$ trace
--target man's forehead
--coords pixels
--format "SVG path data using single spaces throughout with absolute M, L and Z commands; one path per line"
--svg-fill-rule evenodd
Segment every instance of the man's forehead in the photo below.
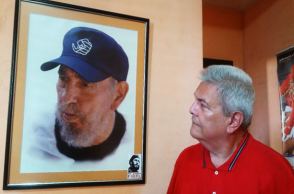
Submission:
M 60 65 L 60 67 L 58 71 L 59 74 L 62 75 L 70 74 L 72 73 L 75 77 L 80 79 L 84 81 L 87 81 L 81 77 L 78 73 L 69 67 L 68 67 L 64 65 Z
M 194 93 L 195 98 L 199 100 L 203 101 L 207 103 L 210 103 L 214 101 L 218 101 L 219 92 L 214 84 L 210 84 L 202 81 Z
M 74 70 L 69 67 L 68 67 L 64 65 L 60 65 L 58 72 L 59 74 L 64 73 L 66 73 L 66 71 L 72 71 L 76 73 Z
M 217 93 L 218 93 L 218 92 L 215 85 L 213 84 L 207 83 L 202 81 L 199 85 L 194 93 L 194 95 L 199 94 Z

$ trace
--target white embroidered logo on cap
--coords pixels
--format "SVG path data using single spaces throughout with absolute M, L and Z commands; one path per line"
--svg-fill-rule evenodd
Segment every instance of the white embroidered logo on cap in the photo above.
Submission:
M 92 45 L 89 41 L 89 40 L 85 38 L 86 39 L 82 39 L 78 41 L 77 42 L 77 46 L 76 48 L 73 42 L 72 45 L 73 51 L 79 54 L 86 55 L 88 54 L 92 47 Z

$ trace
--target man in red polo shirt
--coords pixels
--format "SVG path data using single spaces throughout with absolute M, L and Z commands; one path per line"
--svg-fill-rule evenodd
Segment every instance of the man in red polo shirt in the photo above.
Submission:
M 167 193 L 172 194 L 234 194 L 238 193 L 255 194 L 286 194 L 294 193 L 294 173 L 293 169 L 287 160 L 281 155 L 270 148 L 255 140 L 247 131 L 251 121 L 255 96 L 251 78 L 243 71 L 235 67 L 218 65 L 219 66 L 211 66 L 201 72 L 200 77 L 202 81 L 194 93 L 195 100 L 190 109 L 192 116 L 192 124 L 190 132 L 191 136 L 199 141 L 200 143 L 185 149 L 180 155 L 175 165 L 173 175 Z

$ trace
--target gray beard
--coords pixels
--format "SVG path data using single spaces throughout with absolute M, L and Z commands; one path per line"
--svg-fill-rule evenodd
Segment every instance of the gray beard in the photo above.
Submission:
M 101 118 L 101 114 L 94 114 L 90 116 L 87 118 L 73 106 L 73 108 L 69 107 L 72 105 L 58 105 L 58 106 L 55 113 L 57 122 L 59 124 L 60 128 L 60 135 L 63 141 L 64 141 L 70 146 L 80 148 L 85 147 L 89 147 L 93 145 L 93 141 L 101 134 L 103 134 L 107 127 L 109 123 L 109 118 L 110 114 L 106 114 L 108 115 L 104 118 Z M 62 120 L 61 113 L 62 111 L 59 109 L 64 109 L 65 106 L 67 106 L 74 110 L 72 111 L 77 114 L 80 118 L 82 122 L 82 127 L 80 128 L 76 127 L 74 123 L 69 122 L 65 122 Z
M 139 166 L 135 167 L 137 166 L 132 166 L 133 169 L 138 170 L 139 170 Z

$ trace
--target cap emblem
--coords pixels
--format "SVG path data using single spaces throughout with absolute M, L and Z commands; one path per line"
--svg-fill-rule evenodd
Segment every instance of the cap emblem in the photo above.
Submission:
M 79 54 L 86 55 L 88 54 L 92 47 L 92 45 L 88 39 L 86 38 L 82 39 L 81 39 L 77 41 L 77 47 L 75 47 L 74 43 L 72 43 L 72 47 L 74 52 Z

